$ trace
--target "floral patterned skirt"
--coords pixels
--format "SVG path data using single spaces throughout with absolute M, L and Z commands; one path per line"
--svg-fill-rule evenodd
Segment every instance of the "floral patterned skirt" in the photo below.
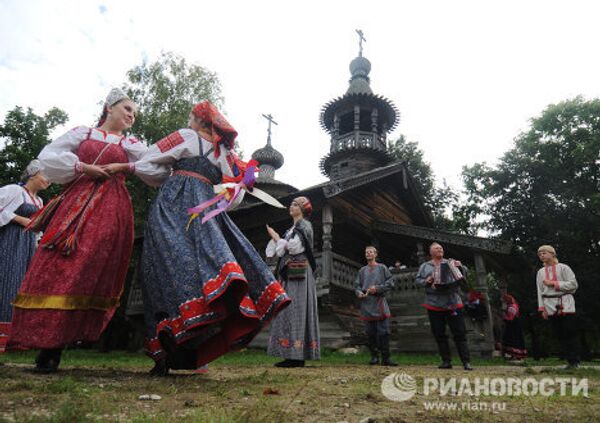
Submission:
M 163 185 L 151 208 L 146 225 L 144 242 L 142 287 L 147 330 L 146 347 L 147 354 L 156 360 L 166 357 L 169 367 L 175 369 L 196 369 L 226 353 L 243 347 L 248 344 L 264 325 L 291 301 L 258 253 L 225 212 L 203 224 L 197 219 L 186 229 L 189 219 L 186 209 L 214 196 L 213 186 L 186 175 L 173 175 Z

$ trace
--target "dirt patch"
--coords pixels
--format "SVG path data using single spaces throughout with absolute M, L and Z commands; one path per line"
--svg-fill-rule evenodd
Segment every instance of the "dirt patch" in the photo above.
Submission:
M 431 366 L 403 366 L 395 368 L 361 365 L 328 365 L 324 363 L 299 369 L 281 369 L 266 365 L 212 365 L 208 374 L 177 372 L 165 378 L 150 378 L 142 368 L 109 369 L 86 367 L 64 367 L 58 374 L 38 375 L 26 371 L 29 366 L 7 363 L 0 367 L 0 419 L 4 421 L 152 421 L 317 422 L 402 422 L 425 421 L 445 422 L 550 421 L 595 421 L 600 412 L 597 392 L 600 384 L 600 372 L 582 370 L 580 374 L 565 374 L 552 369 L 543 371 L 514 367 L 481 367 L 470 373 L 457 369 L 443 371 Z M 422 386 L 424 377 L 445 378 L 504 378 L 511 377 L 540 379 L 546 377 L 588 377 L 588 396 L 565 397 L 523 396 L 504 396 L 500 397 L 465 395 L 450 391 L 445 395 L 425 395 Z M 382 394 L 382 381 L 393 372 L 412 377 L 419 387 L 413 397 L 405 401 L 391 401 Z M 424 402 L 458 403 L 457 409 L 426 409 Z M 492 402 L 504 403 L 504 409 L 490 409 Z M 143 395 L 155 395 L 161 399 L 139 399 Z M 482 409 L 482 403 L 488 403 L 488 409 Z

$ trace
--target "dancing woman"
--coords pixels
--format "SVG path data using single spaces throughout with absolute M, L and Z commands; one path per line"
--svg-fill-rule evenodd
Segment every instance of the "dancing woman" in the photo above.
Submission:
M 225 212 L 206 220 L 209 215 L 214 215 L 218 209 L 207 209 L 204 224 L 199 219 L 189 223 L 188 208 L 199 203 L 207 204 L 215 200 L 214 185 L 229 181 L 240 181 L 243 176 L 245 164 L 238 159 L 232 151 L 237 133 L 216 108 L 207 101 L 194 106 L 190 116 L 189 128 L 176 131 L 151 147 L 142 160 L 150 164 L 164 163 L 173 165 L 173 173 L 163 184 L 150 209 L 145 230 L 143 258 L 143 295 L 147 330 L 146 351 L 156 362 L 150 374 L 160 376 L 166 375 L 170 369 L 196 369 L 229 351 L 244 347 L 276 313 L 291 301 L 260 256 Z
M 133 243 L 133 214 L 131 200 L 124 182 L 127 173 L 134 173 L 148 181 L 157 181 L 168 173 L 168 168 L 136 162 L 147 149 L 145 145 L 134 138 L 122 134 L 134 124 L 136 105 L 120 89 L 113 89 L 107 97 L 98 126 L 93 128 L 80 126 L 59 137 L 43 149 L 38 157 L 50 182 L 67 185 L 59 201 L 53 204 L 55 208 L 14 303 L 13 325 L 9 345 L 41 349 L 36 361 L 36 372 L 52 372 L 57 370 L 63 347 L 76 342 L 92 342 L 98 339 L 115 312 L 123 289 Z M 48 206 L 33 219 L 41 219 L 51 213 Z

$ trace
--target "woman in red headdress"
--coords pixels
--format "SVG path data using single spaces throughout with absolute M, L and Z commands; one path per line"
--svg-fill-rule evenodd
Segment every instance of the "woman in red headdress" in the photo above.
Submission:
M 173 173 L 163 184 L 150 209 L 146 225 L 142 263 L 143 271 L 142 286 L 147 330 L 146 351 L 157 362 L 150 374 L 165 375 L 171 369 L 196 369 L 227 352 L 245 346 L 278 311 L 291 301 L 264 261 L 225 212 L 203 222 L 199 219 L 189 222 L 188 208 L 215 198 L 214 185 L 230 181 L 239 181 L 244 177 L 245 163 L 235 157 L 233 149 L 237 132 L 211 103 L 203 102 L 194 107 L 190 116 L 189 128 L 177 131 L 152 146 L 143 158 L 149 165 L 163 163 L 173 164 Z
M 504 312 L 503 319 L 505 324 L 504 329 L 502 347 L 503 354 L 507 359 L 514 360 L 523 360 L 527 355 L 520 318 L 519 305 L 513 296 L 505 293 L 502 298 Z
M 267 232 L 271 238 L 266 250 L 266 257 L 279 257 L 277 268 L 277 275 L 281 277 L 285 288 L 292 300 L 292 304 L 275 319 L 271 326 L 268 348 L 268 354 L 285 359 L 274 365 L 278 367 L 304 367 L 306 360 L 318 360 L 320 356 L 320 336 L 316 284 L 314 276 L 316 265 L 313 253 L 313 229 L 311 224 L 308 220 L 312 211 L 312 204 L 307 197 L 302 196 L 294 199 L 289 208 L 289 213 L 293 221 L 292 227 L 281 236 L 271 227 L 267 225 Z

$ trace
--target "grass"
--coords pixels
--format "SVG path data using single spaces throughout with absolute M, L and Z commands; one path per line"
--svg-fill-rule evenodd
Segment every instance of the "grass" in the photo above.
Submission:
M 51 375 L 37 375 L 25 371 L 33 364 L 34 352 L 0 354 L 0 422 L 92 422 L 103 421 L 126 422 L 302 422 L 341 421 L 356 422 L 369 417 L 381 422 L 435 421 L 440 422 L 460 421 L 480 423 L 490 421 L 596 421 L 600 411 L 598 396 L 600 385 L 600 369 L 588 368 L 568 371 L 538 365 L 555 366 L 562 363 L 556 359 L 530 363 L 534 366 L 508 366 L 500 359 L 474 359 L 475 371 L 467 373 L 458 367 L 449 371 L 437 370 L 438 357 L 431 355 L 395 355 L 394 359 L 401 365 L 397 368 L 365 365 L 369 358 L 367 354 L 345 355 L 331 351 L 323 351 L 322 361 L 312 362 L 305 369 L 279 369 L 272 366 L 276 359 L 267 356 L 263 351 L 247 350 L 227 355 L 212 363 L 208 375 L 182 371 L 165 378 L 154 379 L 145 375 L 153 363 L 143 355 L 123 352 L 100 353 L 90 350 L 65 350 L 61 371 Z M 405 403 L 387 400 L 381 393 L 381 381 L 392 372 L 404 372 L 414 377 L 421 386 L 425 377 L 532 377 L 538 379 L 548 377 L 587 377 L 589 381 L 589 397 L 541 397 L 462 398 L 426 396 L 421 392 Z M 477 410 L 425 410 L 424 401 L 484 401 L 501 400 L 507 409 L 493 412 Z M 162 398 L 157 401 L 142 401 L 137 398 L 144 394 L 156 394 Z

